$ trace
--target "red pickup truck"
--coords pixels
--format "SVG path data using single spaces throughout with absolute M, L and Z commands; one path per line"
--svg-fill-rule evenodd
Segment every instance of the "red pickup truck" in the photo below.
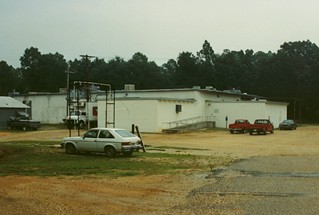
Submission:
M 248 131 L 251 125 L 249 121 L 246 119 L 236 119 L 234 123 L 230 124 L 229 125 L 229 129 L 230 133 L 234 134 L 233 133 L 235 132 L 246 133 L 244 132 Z
M 256 119 L 254 123 L 255 124 L 251 124 L 248 130 L 249 130 L 250 135 L 255 134 L 253 133 L 262 134 L 266 135 L 268 133 L 266 132 L 274 133 L 274 127 L 270 120 L 266 119 Z

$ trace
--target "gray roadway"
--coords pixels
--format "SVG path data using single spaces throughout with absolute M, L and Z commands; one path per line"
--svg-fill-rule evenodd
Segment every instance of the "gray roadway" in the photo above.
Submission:
M 184 205 L 183 212 L 194 212 L 194 214 L 210 213 L 211 214 L 309 214 L 319 214 L 319 156 L 273 156 L 271 157 L 257 157 L 239 161 L 230 166 L 223 169 L 216 170 L 206 178 L 210 181 L 204 186 L 192 191 L 188 197 L 189 205 Z M 190 207 L 195 204 L 201 208 Z

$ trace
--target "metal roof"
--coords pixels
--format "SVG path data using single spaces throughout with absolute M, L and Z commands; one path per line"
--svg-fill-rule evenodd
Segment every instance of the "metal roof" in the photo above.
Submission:
M 17 100 L 10 97 L 2 96 L 0 96 L 0 108 L 30 108 L 30 107 L 24 104 Z

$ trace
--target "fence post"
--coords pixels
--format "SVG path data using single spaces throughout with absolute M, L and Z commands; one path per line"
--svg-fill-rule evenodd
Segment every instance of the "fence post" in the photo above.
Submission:
M 141 139 L 141 143 L 143 152 L 146 152 L 145 146 L 140 133 L 139 130 L 138 126 L 135 126 L 135 128 L 139 138 Z

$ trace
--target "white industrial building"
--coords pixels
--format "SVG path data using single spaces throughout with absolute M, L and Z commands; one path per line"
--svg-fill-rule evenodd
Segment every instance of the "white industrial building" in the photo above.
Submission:
M 258 118 L 266 118 L 271 120 L 276 128 L 280 122 L 287 118 L 287 103 L 274 102 L 263 100 L 253 95 L 249 95 L 236 91 L 220 91 L 209 87 L 205 89 L 201 89 L 198 87 L 182 89 L 137 90 L 134 90 L 134 86 L 123 90 L 115 91 L 115 102 L 111 105 L 106 105 L 106 97 L 104 93 L 94 95 L 94 101 L 96 102 L 97 110 L 98 127 L 110 127 L 114 126 L 130 130 L 132 124 L 138 125 L 141 131 L 146 132 L 160 132 L 165 129 L 184 123 L 191 123 L 194 121 L 214 121 L 216 127 L 225 128 L 227 123 L 231 123 L 238 118 L 247 118 L 251 123 Z M 66 116 L 67 110 L 66 93 L 35 93 L 31 94 L 14 96 L 14 98 L 30 106 L 32 113 L 32 118 L 48 124 L 62 123 L 62 119 Z M 93 110 L 87 110 L 89 116 Z M 111 102 L 113 98 L 107 98 Z M 86 105 L 81 103 L 81 107 Z M 226 123 L 226 116 L 228 120 Z
M 12 96 L 19 101 L 27 105 L 31 108 L 31 113 L 32 119 L 40 122 L 46 124 L 53 124 L 62 123 L 62 119 L 66 116 L 67 112 L 67 106 L 66 93 L 38 93 L 34 92 L 29 94 L 19 95 Z
M 220 91 L 210 88 L 206 89 L 192 88 L 190 89 L 149 90 L 143 90 L 121 91 L 116 94 L 115 109 L 115 119 L 116 127 L 130 129 L 132 124 L 138 125 L 143 132 L 158 132 L 172 127 L 176 125 L 208 120 L 215 122 L 215 127 L 225 128 L 227 123 L 230 123 L 239 118 L 243 118 L 248 119 L 252 124 L 256 118 L 263 118 L 270 119 L 276 128 L 287 116 L 287 103 L 273 102 L 259 99 L 252 95 L 243 94 L 239 92 L 230 92 Z M 109 108 L 106 113 L 105 95 L 98 97 L 98 126 L 103 127 L 107 125 L 105 113 L 107 114 L 108 121 L 112 121 L 113 109 Z

